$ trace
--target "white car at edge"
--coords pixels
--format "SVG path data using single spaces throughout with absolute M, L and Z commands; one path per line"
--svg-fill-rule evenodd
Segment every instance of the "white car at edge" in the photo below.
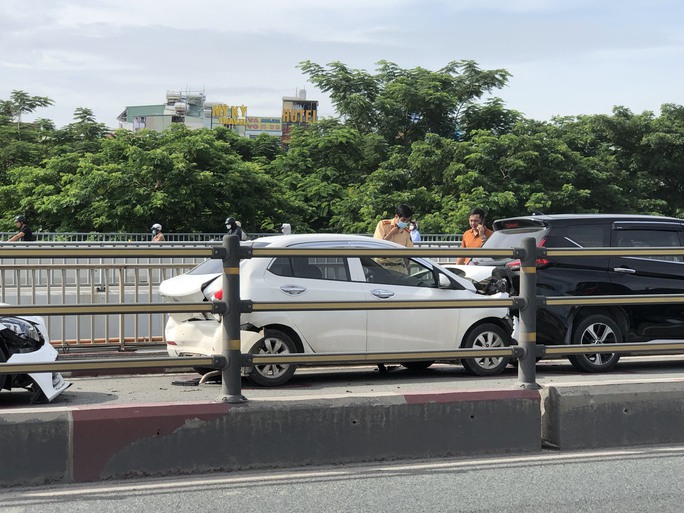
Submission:
M 36 316 L 8 316 L 0 314 L 0 363 L 30 364 L 56 361 L 58 357 L 58 352 L 50 343 L 47 329 L 43 318 Z M 31 403 L 49 403 L 72 384 L 65 380 L 59 372 L 35 372 L 18 374 L 0 374 L 0 390 L 6 390 L 10 391 L 20 389 L 31 392 Z M 0 305 L 6 306 L 5 302 Z
M 241 315 L 241 353 L 365 353 L 444 350 L 463 348 L 503 347 L 512 344 L 512 325 L 508 308 L 483 306 L 474 308 L 376 310 L 292 311 L 254 312 Z M 471 281 L 458 276 L 426 258 L 391 259 L 364 257 L 298 257 L 257 257 L 242 260 L 240 266 L 240 299 L 255 302 L 294 302 L 367 301 L 376 302 L 453 300 L 483 298 Z M 222 329 L 219 316 L 201 313 L 171 313 L 165 331 L 169 356 L 213 355 L 221 352 Z M 222 260 L 206 261 L 184 274 L 163 281 L 158 288 L 163 302 L 211 301 L 222 286 Z M 319 248 L 401 248 L 394 243 L 356 235 L 326 234 L 304 234 L 264 237 L 248 242 L 255 247 L 312 249 Z M 270 365 L 243 367 L 243 375 L 261 386 L 276 386 L 286 383 L 296 371 L 296 365 Z M 461 362 L 470 373 L 483 376 L 500 374 L 509 362 L 508 357 L 465 358 Z M 426 368 L 434 362 L 417 361 L 401 364 L 408 368 Z M 495 292 L 491 297 L 508 298 L 507 292 Z

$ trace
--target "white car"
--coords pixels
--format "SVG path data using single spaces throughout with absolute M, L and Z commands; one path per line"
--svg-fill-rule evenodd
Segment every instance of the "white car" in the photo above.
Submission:
M 444 350 L 459 348 L 505 347 L 511 344 L 512 323 L 508 308 L 483 306 L 475 308 L 393 310 L 367 309 L 358 310 L 254 312 L 241 315 L 241 353 L 364 353 Z M 471 281 L 460 277 L 428 259 L 416 258 L 397 259 L 362 257 L 257 257 L 242 260 L 240 266 L 240 299 L 255 302 L 293 302 L 368 301 L 374 302 L 431 301 L 483 298 Z M 209 314 L 174 313 L 169 315 L 165 330 L 168 352 L 172 357 L 221 354 L 222 329 L 219 317 Z M 159 289 L 163 302 L 213 301 L 222 286 L 222 260 L 216 259 L 206 261 L 190 271 L 162 282 Z M 264 237 L 247 243 L 255 247 L 312 249 L 319 248 L 401 248 L 394 243 L 356 235 L 324 234 L 305 234 Z M 258 385 L 275 386 L 286 383 L 295 372 L 296 365 L 268 365 L 243 368 L 243 374 Z M 461 362 L 469 372 L 478 375 L 497 375 L 510 363 L 508 357 L 465 358 Z M 401 364 L 408 368 L 428 368 L 433 362 L 415 361 Z M 497 292 L 492 296 L 507 298 L 507 292 Z
M 41 317 L 31 316 L 0 316 L 0 363 L 17 363 L 26 364 L 55 361 L 58 356 L 58 352 L 50 343 L 45 322 Z M 0 374 L 0 390 L 25 389 L 32 392 L 31 403 L 46 403 L 51 401 L 69 387 L 71 383 L 64 380 L 60 373 L 54 372 L 39 372 L 41 373 L 7 374 Z

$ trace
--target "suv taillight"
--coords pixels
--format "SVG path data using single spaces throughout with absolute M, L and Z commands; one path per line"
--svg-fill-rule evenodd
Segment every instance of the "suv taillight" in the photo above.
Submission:
M 518 259 L 510 261 L 505 266 L 512 271 L 519 271 L 521 266 L 521 261 Z M 539 269 L 547 267 L 550 265 L 550 261 L 545 258 L 537 258 L 536 261 L 536 268 Z
M 519 271 L 521 266 L 521 262 L 519 258 L 506 263 L 506 267 L 512 271 Z M 539 269 L 547 267 L 550 265 L 550 261 L 545 258 L 536 258 L 536 268 Z M 546 239 L 544 238 L 539 242 L 538 247 L 544 247 L 546 243 Z

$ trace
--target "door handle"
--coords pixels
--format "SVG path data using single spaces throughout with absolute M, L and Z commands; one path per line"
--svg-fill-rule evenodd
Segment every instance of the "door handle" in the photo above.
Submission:
M 396 294 L 395 293 L 389 290 L 383 289 L 374 289 L 370 291 L 372 295 L 380 299 L 388 299 L 394 296 Z
M 306 288 L 298 285 L 284 285 L 280 287 L 281 291 L 289 295 L 299 295 L 303 293 L 307 290 Z
M 624 267 L 620 267 L 612 269 L 616 272 L 628 274 L 632 274 L 636 273 L 636 270 L 630 268 Z

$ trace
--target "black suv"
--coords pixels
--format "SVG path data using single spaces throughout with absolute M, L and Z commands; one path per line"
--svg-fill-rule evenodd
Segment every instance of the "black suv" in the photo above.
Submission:
M 538 246 L 547 248 L 652 247 L 680 247 L 684 245 L 684 219 L 637 215 L 590 214 L 537 215 L 496 220 L 493 225 L 494 233 L 486 242 L 486 248 L 502 248 L 521 247 L 523 238 L 534 237 Z M 684 294 L 684 256 L 627 257 L 623 256 L 595 257 L 576 256 L 553 258 L 549 257 L 537 259 L 537 294 L 544 296 L 576 296 L 654 294 Z M 566 306 L 540 307 L 537 314 L 537 342 L 541 344 L 578 344 L 640 342 L 662 339 L 684 339 L 684 306 L 680 304 L 629 305 Z M 582 354 L 568 357 L 573 366 L 580 370 L 592 372 L 610 370 L 617 364 L 620 354 Z M 506 267 L 515 294 L 518 289 L 520 261 L 507 259 L 473 258 L 470 263 L 474 265 L 493 265 Z

